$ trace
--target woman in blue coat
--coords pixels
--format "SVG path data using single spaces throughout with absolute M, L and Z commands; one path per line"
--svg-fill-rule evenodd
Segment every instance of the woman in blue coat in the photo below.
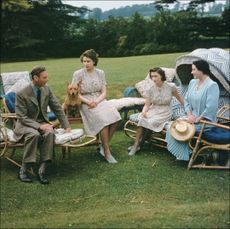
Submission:
M 216 116 L 218 109 L 219 92 L 219 88 L 216 82 L 215 82 L 209 77 L 211 74 L 208 63 L 203 60 L 198 60 L 193 62 L 192 67 L 192 74 L 194 78 L 190 81 L 187 92 L 185 98 L 185 103 L 184 105 L 187 116 L 187 122 L 194 123 L 197 131 L 200 129 L 199 121 L 203 119 L 213 122 L 217 121 L 216 120 Z M 176 160 L 181 160 L 188 161 L 192 152 L 188 144 L 189 143 L 180 142 L 174 139 L 170 134 L 170 128 L 169 128 L 166 135 L 167 147 L 170 153 L 171 153 L 178 159 Z

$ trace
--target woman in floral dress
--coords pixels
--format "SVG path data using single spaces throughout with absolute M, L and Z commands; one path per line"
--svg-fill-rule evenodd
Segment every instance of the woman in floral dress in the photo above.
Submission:
M 138 124 L 134 145 L 128 148 L 130 157 L 136 153 L 136 152 L 140 150 L 140 143 L 142 139 L 144 130 L 147 129 L 156 132 L 161 132 L 167 122 L 171 120 L 172 113 L 170 105 L 173 96 L 175 96 L 180 103 L 183 104 L 183 98 L 179 94 L 174 83 L 170 83 L 166 82 L 165 72 L 160 68 L 157 67 L 153 69 L 150 69 L 149 74 L 150 77 L 153 81 L 153 86 L 147 92 L 147 96 Z
M 81 55 L 80 59 L 84 66 L 83 68 L 74 72 L 72 82 L 80 85 L 80 96 L 82 103 L 80 111 L 84 126 L 86 134 L 91 135 L 95 135 L 99 134 L 103 145 L 100 145 L 100 152 L 105 158 L 109 163 L 117 163 L 117 161 L 112 155 L 110 150 L 109 143 L 121 119 L 120 115 L 116 108 L 110 105 L 106 99 L 106 85 L 105 74 L 103 70 L 96 68 L 98 61 L 98 54 L 92 49 L 86 51 Z

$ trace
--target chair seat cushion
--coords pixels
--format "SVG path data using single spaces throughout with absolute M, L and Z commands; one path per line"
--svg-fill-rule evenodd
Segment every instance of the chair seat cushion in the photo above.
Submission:
M 69 141 L 77 139 L 83 136 L 84 134 L 84 133 L 83 129 L 72 129 L 70 133 L 64 133 L 64 129 L 60 128 L 59 129 L 55 129 L 55 144 L 63 144 Z
M 132 97 L 124 97 L 126 98 L 114 99 L 108 100 L 108 103 L 115 107 L 118 111 L 126 107 L 129 108 L 130 108 L 137 105 L 141 105 L 143 106 L 145 102 L 145 99 L 144 98 Z
M 203 139 L 209 142 L 219 144 L 228 144 L 230 141 L 230 131 L 219 127 L 213 127 L 205 131 L 202 137 L 202 139 Z
M 64 133 L 64 129 L 60 128 L 59 129 L 55 129 L 55 144 L 63 144 L 69 141 L 77 139 L 83 136 L 84 134 L 84 133 L 83 129 L 72 129 L 70 133 Z M 13 130 L 7 128 L 3 129 L 3 126 L 0 132 L 0 142 L 3 142 L 4 140 L 3 134 L 1 133 L 6 133 L 7 137 L 10 142 L 15 143 L 17 142 L 15 138 Z
M 16 143 L 17 141 L 15 138 L 13 130 L 10 129 L 5 127 L 1 127 L 0 134 L 0 142 L 3 142 L 4 140 L 4 138 L 3 134 L 7 136 L 4 136 L 7 137 L 7 140 L 13 143 Z

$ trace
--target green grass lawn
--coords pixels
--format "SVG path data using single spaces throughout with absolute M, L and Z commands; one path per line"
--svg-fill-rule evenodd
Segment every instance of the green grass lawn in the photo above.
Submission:
M 165 150 L 146 144 L 141 151 L 132 157 L 128 156 L 127 149 L 133 142 L 121 130 L 116 132 L 111 144 L 112 153 L 120 163 L 114 165 L 108 164 L 96 150 L 95 146 L 72 150 L 71 158 L 62 160 L 61 149 L 57 147 L 55 159 L 48 169 L 51 182 L 48 186 L 41 185 L 36 179 L 32 184 L 21 183 L 17 178 L 18 169 L 12 164 L 5 160 L 1 160 L 1 228 L 226 228 L 230 228 L 229 209 L 229 172 L 223 171 L 201 170 L 187 170 L 187 163 L 178 161 Z M 149 68 L 156 66 L 174 67 L 175 61 L 182 53 L 173 54 L 120 58 L 101 58 L 98 67 L 105 70 L 107 78 L 109 98 L 118 98 L 123 96 L 123 90 L 128 86 L 132 86 L 137 82 L 145 78 Z M 41 64 L 46 66 L 49 72 L 49 84 L 61 101 L 65 94 L 65 84 L 71 80 L 73 71 L 81 66 L 81 62 L 77 59 L 63 59 L 1 64 L 1 72 L 30 70 L 36 64 Z M 22 151 L 18 150 L 15 158 L 20 162 Z
M 147 74 L 149 69 L 157 66 L 168 67 L 174 67 L 176 58 L 184 53 L 178 53 L 174 54 L 164 54 L 158 55 L 140 56 L 134 57 L 112 58 L 99 58 L 98 68 L 104 69 L 106 75 L 106 79 L 108 84 L 108 98 L 119 98 L 123 97 L 123 93 L 124 89 L 128 86 L 133 86 L 139 81 L 145 78 Z M 53 59 L 38 61 L 23 62 L 7 63 L 1 64 L 1 72 L 22 71 L 30 71 L 34 65 L 44 65 L 47 69 L 49 73 L 49 84 L 55 93 L 60 99 L 62 101 L 66 92 L 66 87 L 67 83 L 72 81 L 73 72 L 78 69 L 82 67 L 82 63 L 81 63 L 79 58 L 68 58 L 64 59 Z

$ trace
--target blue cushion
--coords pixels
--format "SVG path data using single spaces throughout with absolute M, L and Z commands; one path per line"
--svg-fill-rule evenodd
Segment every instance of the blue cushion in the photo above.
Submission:
M 8 93 L 4 96 L 6 105 L 8 109 L 11 113 L 15 113 L 15 105 L 16 93 L 14 92 L 10 92 Z
M 139 114 L 140 116 L 140 113 L 137 113 L 130 115 L 129 119 L 134 122 L 137 123 L 138 123 L 140 119 Z
M 49 121 L 53 121 L 56 120 L 56 115 L 52 112 L 48 112 L 47 116 L 48 116 Z
M 213 127 L 209 129 L 204 131 L 202 138 L 203 139 L 208 141 L 212 143 L 222 144 L 226 144 L 230 143 L 230 131 L 219 127 Z
M 140 96 L 136 88 L 134 87 L 127 87 L 124 91 L 124 97 L 140 97 Z

